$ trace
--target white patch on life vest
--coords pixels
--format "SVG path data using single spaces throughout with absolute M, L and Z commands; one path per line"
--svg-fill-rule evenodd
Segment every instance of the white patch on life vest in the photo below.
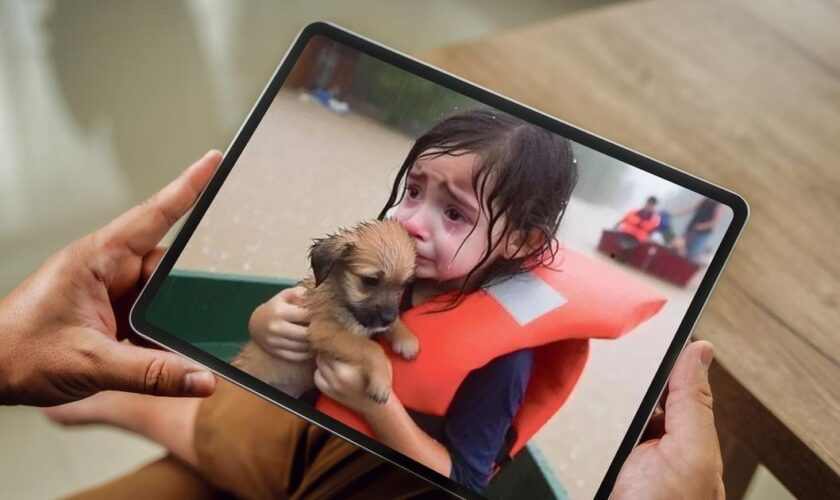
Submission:
M 487 287 L 486 291 L 497 300 L 508 313 L 522 326 L 527 324 L 550 311 L 560 307 L 567 302 L 567 298 L 530 272 L 514 276 L 502 282 Z

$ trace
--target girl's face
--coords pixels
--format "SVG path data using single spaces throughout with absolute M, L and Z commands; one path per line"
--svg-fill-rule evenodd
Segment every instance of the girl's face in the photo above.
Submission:
M 401 222 L 415 241 L 418 255 L 417 259 L 416 277 L 446 282 L 465 277 L 486 252 L 489 222 L 484 211 L 480 210 L 479 201 L 472 187 L 472 176 L 476 158 L 476 154 L 466 154 L 458 156 L 445 155 L 418 160 L 408 173 L 405 196 L 392 217 Z M 501 233 L 505 220 L 500 220 L 496 225 L 496 233 Z M 493 234 L 493 242 L 499 235 Z M 498 255 L 493 254 L 490 262 Z

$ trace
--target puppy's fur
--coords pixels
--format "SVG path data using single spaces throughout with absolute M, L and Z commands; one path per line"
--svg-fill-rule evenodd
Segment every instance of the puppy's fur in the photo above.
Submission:
M 381 346 L 369 338 L 376 334 L 384 334 L 395 352 L 405 359 L 413 359 L 418 353 L 419 343 L 416 337 L 399 319 L 399 305 L 405 286 L 414 274 L 416 254 L 413 240 L 396 221 L 387 220 L 362 223 L 350 230 L 343 229 L 336 234 L 315 241 L 310 250 L 310 258 L 313 275 L 302 282 L 306 289 L 302 306 L 311 312 L 309 338 L 314 352 L 357 365 L 366 378 L 366 394 L 381 404 L 388 399 L 391 388 L 390 364 Z M 250 340 L 233 362 L 235 366 L 295 397 L 313 386 L 314 361 L 298 363 L 277 359 Z

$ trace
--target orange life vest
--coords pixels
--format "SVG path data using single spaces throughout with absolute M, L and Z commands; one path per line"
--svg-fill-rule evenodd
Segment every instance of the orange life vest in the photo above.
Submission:
M 515 440 L 507 453 L 512 457 L 556 413 L 570 394 L 582 372 L 587 359 L 590 338 L 615 339 L 657 313 L 666 301 L 650 289 L 625 277 L 621 271 L 567 249 L 560 253 L 552 269 L 540 268 L 470 294 L 456 307 L 448 311 L 430 312 L 440 308 L 440 304 L 428 301 L 403 313 L 402 319 L 420 340 L 420 353 L 413 361 L 405 361 L 385 347 L 393 366 L 393 390 L 406 408 L 430 415 L 443 417 L 459 387 L 470 372 L 505 354 L 527 348 L 534 348 L 534 363 L 523 401 L 513 421 Z M 374 438 L 366 422 L 352 411 L 322 394 L 315 405 L 320 411 Z
M 629 212 L 624 218 L 617 229 L 624 233 L 634 236 L 639 242 L 643 242 L 647 241 L 652 233 L 660 225 L 660 217 L 658 213 L 654 212 L 647 218 L 642 218 L 638 210 Z

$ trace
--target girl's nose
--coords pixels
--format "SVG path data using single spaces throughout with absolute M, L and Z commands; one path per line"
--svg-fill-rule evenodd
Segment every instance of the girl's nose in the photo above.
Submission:
M 403 225 L 404 227 L 411 237 L 424 241 L 428 238 L 428 231 L 424 224 L 420 221 L 417 212 L 413 216 L 403 221 Z

